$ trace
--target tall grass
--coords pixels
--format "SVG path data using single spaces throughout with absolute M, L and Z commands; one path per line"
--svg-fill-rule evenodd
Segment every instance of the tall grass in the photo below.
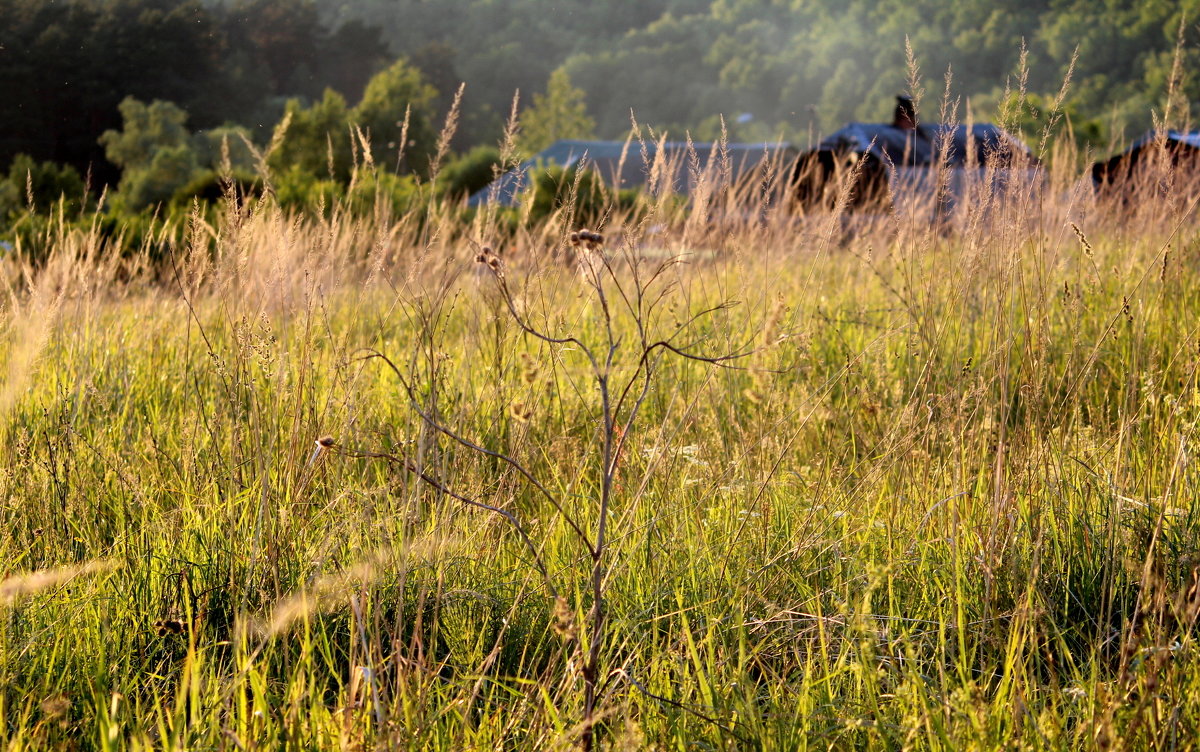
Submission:
M 736 186 L 709 173 L 701 207 L 661 199 L 602 219 L 614 284 L 632 285 L 639 264 L 667 260 L 655 314 L 607 317 L 567 238 L 579 225 L 570 201 L 544 224 L 513 230 L 432 200 L 411 217 L 331 208 L 324 217 L 286 216 L 266 201 L 228 205 L 211 222 L 198 212 L 165 260 L 114 254 L 99 235 L 61 225 L 47 260 L 4 259 L 0 472 L 0 620 L 0 733 L 7 749 L 561 749 L 584 742 L 611 749 L 1191 749 L 1200 733 L 1195 432 L 1200 416 L 1196 193 L 1166 165 L 1126 197 L 1095 199 L 1068 147 L 1054 144 L 1045 184 L 1035 193 L 988 179 L 939 226 L 919 202 L 874 218 L 803 209 L 778 201 L 785 168 Z M 594 372 L 578 343 L 613 343 L 612 380 L 636 374 L 637 343 L 684 326 L 680 347 L 749 355 L 732 363 L 662 358 L 632 427 L 608 424 Z M 595 520 L 608 474 L 609 534 L 601 581 L 570 520 Z M 508 297 L 475 258 L 486 243 L 502 260 Z M 594 627 L 597 592 L 604 598 L 603 630 Z M 386 353 L 397 373 L 363 354 Z

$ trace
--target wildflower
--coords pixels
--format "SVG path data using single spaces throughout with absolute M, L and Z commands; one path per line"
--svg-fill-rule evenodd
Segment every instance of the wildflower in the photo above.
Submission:
M 571 232 L 568 237 L 569 241 L 572 246 L 576 246 L 583 245 L 587 248 L 594 249 L 604 244 L 604 236 L 588 229 L 579 229 L 581 230 Z

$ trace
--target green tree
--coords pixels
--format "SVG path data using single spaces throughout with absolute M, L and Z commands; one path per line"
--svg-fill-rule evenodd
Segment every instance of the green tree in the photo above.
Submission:
M 494 180 L 501 161 L 501 155 L 498 148 L 487 144 L 474 147 L 468 152 L 452 159 L 440 170 L 438 177 L 438 188 L 443 195 L 456 199 L 464 198 L 484 188 Z
M 571 80 L 585 90 L 597 119 L 600 133 L 613 137 L 628 133 L 631 109 L 640 123 L 651 123 L 659 130 L 671 128 L 675 136 L 682 137 L 682 130 L 718 113 L 734 111 L 721 103 L 728 101 L 717 80 L 717 70 L 705 58 L 722 31 L 722 24 L 704 14 L 680 17 L 666 16 L 645 28 L 628 34 L 612 45 L 593 52 L 574 55 L 563 65 Z
M 277 127 L 277 131 L 283 129 L 281 140 L 270 161 L 271 168 L 279 173 L 294 168 L 313 176 L 347 181 L 353 166 L 350 115 L 344 97 L 332 89 L 326 89 L 322 100 L 305 109 L 299 98 L 287 101 L 284 119 Z
M 177 189 L 193 180 L 200 169 L 199 159 L 192 144 L 192 136 L 186 127 L 187 113 L 172 102 L 157 100 L 148 105 L 128 96 L 119 106 L 123 121 L 122 130 L 106 130 L 99 139 L 109 161 L 121 167 L 120 194 L 131 209 L 138 209 L 170 199 Z
M 569 8 L 543 0 L 437 0 L 316 0 L 326 18 L 357 18 L 380 29 L 392 48 L 412 55 L 415 63 L 426 71 L 431 82 L 450 96 L 460 82 L 466 81 L 468 93 L 461 122 L 464 138 L 459 144 L 496 143 L 501 135 L 515 90 L 538 91 L 557 67 L 573 53 L 602 51 L 617 44 L 626 33 L 643 28 L 668 12 L 679 15 L 707 12 L 714 0 L 599 0 L 571 3 Z M 432 65 L 425 47 L 444 44 L 456 72 L 448 89 L 435 74 L 447 70 L 443 64 Z M 596 113 L 596 104 L 613 104 L 623 116 L 622 127 L 628 124 L 628 106 L 621 108 L 619 98 L 611 102 L 599 100 L 590 85 L 584 86 Z
M 81 172 L 89 170 L 98 183 L 116 182 L 117 170 L 106 162 L 96 139 L 104 130 L 120 127 L 119 103 L 124 96 L 175 101 L 212 117 L 215 110 L 197 105 L 200 100 L 210 101 L 209 93 L 220 86 L 222 59 L 220 55 L 221 39 L 212 12 L 197 0 L 81 0 L 51 3 L 44 0 L 5 0 L 0 3 L 0 96 L 5 105 L 5 117 L 0 119 L 0 164 L 7 164 L 16 153 L 26 152 L 36 159 L 72 164 Z
M 180 188 L 194 181 L 201 172 L 196 155 L 189 143 L 159 148 L 146 166 L 125 171 L 120 182 L 120 192 L 131 209 L 140 209 L 171 200 Z
M 423 80 L 419 70 L 412 66 L 404 59 L 400 59 L 384 70 L 378 73 L 368 82 L 361 101 L 352 111 L 352 118 L 370 142 L 373 161 L 379 167 L 392 170 L 405 167 L 419 173 L 425 172 L 436 149 L 437 135 L 434 125 L 435 114 L 433 105 L 438 95 L 437 90 Z M 401 143 L 402 134 L 406 137 L 407 143 Z M 407 113 L 407 132 L 404 131 Z
M 18 154 L 11 163 L 6 180 L 0 180 L 0 220 L 29 207 L 40 212 L 48 209 L 62 199 L 68 208 L 76 208 L 86 192 L 84 182 L 77 171 L 69 165 L 59 165 L 50 161 L 37 162 L 28 155 Z
M 326 87 L 333 88 L 353 102 L 359 97 L 368 78 L 393 58 L 378 29 L 353 18 L 334 29 L 327 25 L 312 0 L 234 0 L 217 10 L 229 55 L 226 62 L 235 72 L 239 86 L 252 89 L 257 97 L 298 96 L 309 100 L 319 98 Z M 231 91 L 232 96 L 241 96 L 241 91 Z
M 367 84 L 362 101 L 350 110 L 343 96 L 331 89 L 327 89 L 322 100 L 307 108 L 297 99 L 288 100 L 284 119 L 277 128 L 286 127 L 279 146 L 272 155 L 271 167 L 278 172 L 296 169 L 313 176 L 348 182 L 357 155 L 362 163 L 360 132 L 371 148 L 371 160 L 380 168 L 392 170 L 402 165 L 423 172 L 436 146 L 436 136 L 432 124 L 432 103 L 438 93 L 424 82 L 417 70 L 401 59 L 374 76 Z M 407 145 L 399 144 L 408 112 Z M 398 164 L 402 155 L 405 164 Z
M 191 135 L 185 126 L 188 116 L 186 112 L 172 102 L 156 100 L 148 105 L 132 97 L 126 97 L 118 107 L 123 123 L 122 131 L 108 130 L 101 135 L 99 142 L 105 149 L 106 157 L 115 164 L 127 170 L 146 167 L 151 163 L 157 151 L 163 148 L 186 145 Z
M 224 162 L 228 157 L 229 167 L 236 171 L 253 172 L 257 166 L 255 158 L 246 141 L 252 141 L 249 132 L 246 128 L 234 125 L 225 125 L 195 133 L 192 137 L 192 143 L 201 166 L 219 172 L 225 167 Z
M 560 139 L 586 139 L 594 137 L 595 121 L 588 115 L 584 90 L 572 86 L 568 73 L 561 68 L 551 73 L 545 94 L 534 94 L 532 106 L 522 112 L 520 118 L 521 130 L 518 146 L 528 154 L 537 153 Z

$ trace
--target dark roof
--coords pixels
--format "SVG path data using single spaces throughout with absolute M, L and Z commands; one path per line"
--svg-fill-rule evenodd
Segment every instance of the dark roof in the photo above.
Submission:
M 688 193 L 693 188 L 690 161 L 693 152 L 701 172 L 720 169 L 721 151 L 719 144 L 676 142 L 601 141 L 560 140 L 499 178 L 469 198 L 469 206 L 478 206 L 492 202 L 507 206 L 515 204 L 524 190 L 530 185 L 529 171 L 550 165 L 568 168 L 584 162 L 612 186 L 626 188 L 647 184 L 651 170 L 659 159 L 670 168 L 670 189 L 682 193 Z M 762 144 L 729 143 L 723 148 L 729 159 L 730 177 L 735 179 L 761 163 L 789 153 L 792 147 L 784 143 Z
M 1174 130 L 1169 130 L 1164 134 L 1152 131 L 1148 132 L 1132 143 L 1125 153 L 1139 149 L 1155 141 L 1161 136 L 1167 141 L 1180 145 L 1200 149 L 1200 131 L 1183 132 Z
M 1028 147 L 994 124 L 957 125 L 935 124 L 921 125 L 915 130 L 908 130 L 881 123 L 851 123 L 822 140 L 813 151 L 848 152 L 867 153 L 881 161 L 903 167 L 930 166 L 935 164 L 943 146 L 947 147 L 946 164 L 958 167 L 973 162 L 982 167 L 998 158 L 1006 162 L 1018 153 L 1032 160 Z
M 1187 154 L 1200 151 L 1200 131 L 1184 132 L 1173 130 L 1163 131 L 1150 131 L 1131 143 L 1129 147 L 1107 159 L 1096 162 L 1092 168 L 1093 180 L 1098 183 L 1109 182 L 1122 178 L 1128 178 L 1137 167 L 1141 152 L 1148 146 L 1152 147 L 1162 139 L 1164 145 L 1174 158 L 1173 162 Z

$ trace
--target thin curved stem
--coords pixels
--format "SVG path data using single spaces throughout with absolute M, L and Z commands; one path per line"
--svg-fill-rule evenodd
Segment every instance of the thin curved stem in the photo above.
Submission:
M 381 459 L 403 468 L 436 490 L 466 505 L 492 512 L 506 519 L 518 534 L 532 556 L 535 565 L 541 575 L 552 597 L 557 597 L 558 593 L 551 580 L 547 569 L 538 550 L 520 522 L 512 513 L 500 508 L 462 495 L 452 490 L 439 480 L 418 468 L 416 464 L 407 458 L 384 452 L 373 452 L 353 451 L 333 446 L 328 450 L 342 456 L 359 459 Z
M 366 347 L 367 356 L 362 359 L 380 359 L 391 369 L 403 386 L 413 409 L 427 425 L 468 449 L 504 462 L 514 469 L 545 497 L 563 518 L 593 555 L 597 549 L 573 517 L 569 514 L 555 496 L 517 460 L 505 454 L 487 448 L 458 434 L 442 424 L 421 408 L 410 385 L 396 365 L 384 353 Z

